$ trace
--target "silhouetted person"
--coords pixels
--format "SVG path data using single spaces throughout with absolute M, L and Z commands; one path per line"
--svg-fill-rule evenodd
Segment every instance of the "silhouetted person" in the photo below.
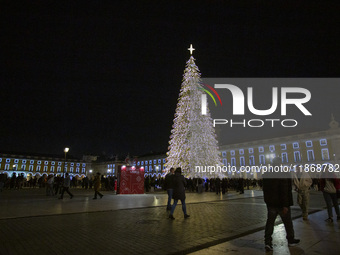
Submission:
M 184 214 L 184 218 L 186 218 L 191 217 L 187 214 L 186 209 L 185 198 L 185 187 L 187 183 L 183 175 L 181 175 L 181 168 L 179 167 L 177 168 L 176 169 L 175 174 L 173 178 L 174 190 L 173 196 L 174 202 L 172 206 L 169 218 L 174 220 L 175 219 L 173 216 L 174 211 L 178 202 L 178 200 L 181 200 L 182 208 Z
M 97 195 L 99 195 L 101 199 L 103 197 L 103 193 L 102 195 L 99 191 L 101 183 L 100 174 L 99 172 L 98 172 L 95 177 L 94 180 L 94 188 L 95 192 L 94 197 L 93 199 L 97 199 Z
M 63 189 L 60 197 L 59 198 L 59 199 L 63 199 L 63 196 L 65 191 L 69 194 L 71 199 L 73 198 L 73 194 L 69 191 L 70 185 L 71 180 L 69 174 L 67 173 L 66 172 L 65 177 L 63 183 Z

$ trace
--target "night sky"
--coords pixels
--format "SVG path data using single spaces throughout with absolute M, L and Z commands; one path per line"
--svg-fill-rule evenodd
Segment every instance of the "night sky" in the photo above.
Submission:
M 187 48 L 192 44 L 196 50 L 193 54 L 203 77 L 340 77 L 339 30 L 339 4 L 320 1 L 308 1 L 304 4 L 276 4 L 257 1 L 154 1 L 53 1 L 29 1 L 25 4 L 16 4 L 11 1 L 1 1 L 1 39 L 0 150 L 5 151 L 58 154 L 63 155 L 64 146 L 70 147 L 70 155 L 79 156 L 86 154 L 127 155 L 139 155 L 151 152 L 166 152 L 185 65 L 190 56 Z M 314 129 L 326 129 L 328 123 L 319 123 L 316 119 Z M 335 113 L 340 121 L 340 110 Z

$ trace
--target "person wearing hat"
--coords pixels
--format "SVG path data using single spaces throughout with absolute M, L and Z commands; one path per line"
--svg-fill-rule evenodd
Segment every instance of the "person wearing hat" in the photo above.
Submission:
M 95 177 L 94 180 L 94 188 L 95 192 L 94 197 L 93 199 L 97 199 L 97 195 L 99 195 L 101 199 L 103 197 L 103 193 L 102 195 L 99 191 L 101 183 L 100 177 L 100 173 L 98 172 Z
M 183 175 L 181 175 L 181 168 L 179 167 L 175 169 L 175 174 L 173 177 L 173 196 L 174 202 L 171 208 L 171 212 L 170 213 L 169 218 L 173 220 L 175 219 L 173 216 L 174 211 L 178 202 L 178 200 L 181 200 L 182 208 L 184 215 L 185 220 L 186 218 L 191 217 L 187 214 L 186 209 L 185 198 L 185 187 L 187 183 Z

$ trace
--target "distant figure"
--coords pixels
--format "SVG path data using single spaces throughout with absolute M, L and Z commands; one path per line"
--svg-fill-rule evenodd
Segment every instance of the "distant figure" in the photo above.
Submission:
M 49 196 L 54 196 L 54 191 L 53 187 L 54 183 L 54 175 L 52 174 L 51 173 L 48 177 L 47 181 L 46 190 L 46 195 Z
M 321 175 L 320 184 L 320 189 L 323 193 L 324 199 L 326 203 L 327 207 L 328 217 L 325 221 L 329 222 L 333 222 L 333 214 L 332 207 L 334 206 L 335 211 L 337 215 L 337 220 L 340 220 L 340 216 L 339 207 L 338 203 L 337 192 L 340 188 L 340 183 L 339 179 L 337 179 L 335 174 L 333 172 L 329 172 L 327 168 L 326 167 L 325 172 L 324 171 Z
M 174 172 L 174 168 L 171 168 L 169 173 L 165 176 L 164 187 L 166 189 L 168 196 L 167 209 L 165 210 L 170 211 L 171 209 L 171 202 L 173 194 L 173 182 Z
M 176 168 L 174 177 L 173 178 L 174 190 L 173 195 L 174 203 L 173 203 L 169 217 L 169 218 L 173 220 L 175 219 L 173 216 L 174 211 L 178 202 L 178 200 L 181 200 L 182 208 L 184 215 L 185 220 L 186 218 L 191 217 L 187 214 L 186 209 L 185 198 L 185 187 L 187 183 L 183 175 L 181 175 L 181 168 L 179 167 L 177 168 Z
M 69 194 L 71 199 L 73 198 L 73 194 L 69 191 L 70 185 L 71 180 L 69 174 L 67 173 L 66 172 L 65 177 L 63 183 L 63 189 L 60 197 L 59 198 L 59 199 L 63 199 L 63 196 L 65 191 Z
M 310 194 L 309 188 L 312 184 L 312 180 L 309 175 L 306 171 L 298 171 L 298 173 L 294 175 L 294 183 L 298 193 L 297 198 L 297 202 L 299 205 L 302 211 L 303 220 L 308 220 L 308 209 Z
M 216 194 L 219 194 L 221 191 L 221 181 L 219 177 L 218 176 L 215 180 L 215 188 Z
M 272 236 L 274 228 L 274 224 L 278 214 L 280 215 L 285 227 L 286 233 L 286 237 L 288 241 L 288 245 L 292 246 L 300 242 L 300 239 L 295 239 L 290 207 L 293 203 L 292 188 L 292 182 L 289 173 L 285 176 L 279 176 L 273 172 L 267 172 L 263 177 L 263 188 L 264 200 L 267 206 L 267 219 L 265 229 L 265 247 L 266 251 L 273 251 L 272 240 Z M 281 159 L 277 157 L 273 159 L 273 167 L 281 165 Z M 286 177 L 288 178 L 281 178 Z
M 99 195 L 101 199 L 103 196 L 99 191 L 101 183 L 100 173 L 98 172 L 95 177 L 94 180 L 94 188 L 95 192 L 94 197 L 93 199 L 97 199 L 97 195 Z

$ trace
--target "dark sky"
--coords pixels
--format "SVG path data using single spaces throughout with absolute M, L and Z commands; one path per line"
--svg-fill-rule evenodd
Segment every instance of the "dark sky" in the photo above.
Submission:
M 152 151 L 166 151 L 186 61 L 191 57 L 187 49 L 191 42 L 196 49 L 194 56 L 203 77 L 339 77 L 340 71 L 339 37 L 339 4 L 320 1 L 308 1 L 304 4 L 276 4 L 257 1 L 154 1 L 58 1 L 29 1 L 25 4 L 16 4 L 11 1 L 1 1 L 1 40 L 0 150 L 9 151 L 62 154 L 64 146 L 70 146 L 70 155 L 95 154 L 143 154 Z

